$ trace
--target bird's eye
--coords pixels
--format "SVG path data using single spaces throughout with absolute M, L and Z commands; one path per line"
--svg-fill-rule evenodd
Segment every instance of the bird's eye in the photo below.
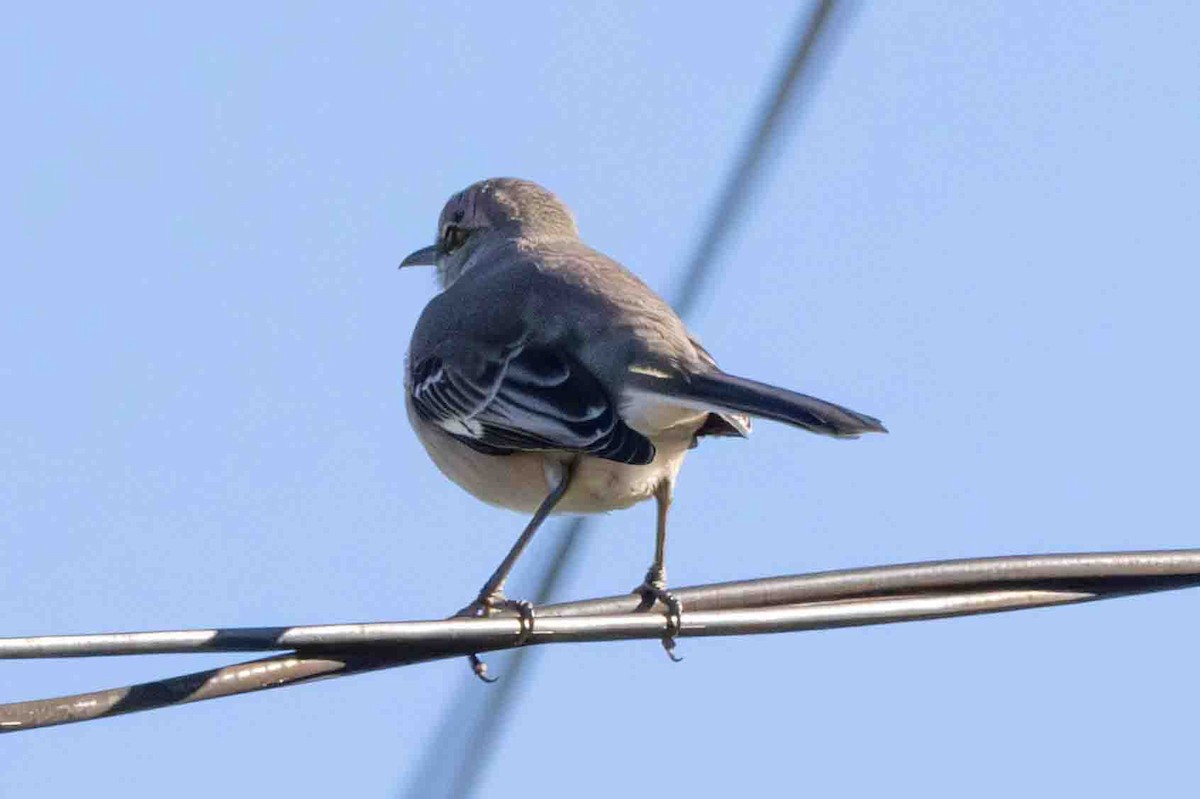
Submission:
M 448 225 L 445 229 L 443 236 L 442 245 L 445 252 L 450 253 L 462 246 L 468 235 L 468 230 L 462 227 L 455 225 Z

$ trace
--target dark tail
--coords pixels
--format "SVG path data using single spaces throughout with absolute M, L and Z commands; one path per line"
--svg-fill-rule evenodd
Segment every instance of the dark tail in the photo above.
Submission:
M 712 409 L 743 413 L 793 425 L 814 433 L 851 439 L 867 432 L 888 432 L 879 420 L 820 399 L 763 383 L 719 372 L 707 374 L 690 376 L 687 381 L 672 381 L 670 394 Z

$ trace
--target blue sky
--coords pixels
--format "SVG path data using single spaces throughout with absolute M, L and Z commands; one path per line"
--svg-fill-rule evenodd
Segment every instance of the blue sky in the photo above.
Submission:
M 462 3 L 426 8 L 400 4 L 49 8 L 28 4 L 8 10 L 0 55 L 7 91 L 0 225 L 7 252 L 0 322 L 0 635 L 421 618 L 444 615 L 469 601 L 524 521 L 471 499 L 439 476 L 406 425 L 400 393 L 402 355 L 433 276 L 395 271 L 399 257 L 430 240 L 443 199 L 479 177 L 516 174 L 551 186 L 574 208 L 584 237 L 666 292 L 672 287 L 795 26 L 791 3 L 705 12 L 676 5 L 595 4 L 515 9 Z M 893 434 L 854 442 L 829 441 L 763 422 L 749 441 L 709 441 L 689 458 L 679 487 L 667 567 L 676 585 L 951 556 L 1194 546 L 1195 431 L 1200 142 L 1200 10 L 1189 4 L 876 3 L 855 13 L 690 322 L 726 369 L 826 397 L 883 418 Z M 677 666 L 649 641 L 548 650 L 489 771 L 484 794 L 610 796 L 667 790 L 684 795 L 783 789 L 854 795 L 919 788 L 924 795 L 1147 794 L 1191 784 L 1194 592 L 992 617 L 748 639 L 683 641 Z M 278 793 L 395 796 L 467 669 L 453 661 L 4 738 L 0 751 L 0 793 L 11 795 Z M 91 689 L 208 667 L 226 657 L 0 663 L 0 702 Z M 647 505 L 602 519 L 563 598 L 611 594 L 637 584 L 652 552 L 653 509 Z

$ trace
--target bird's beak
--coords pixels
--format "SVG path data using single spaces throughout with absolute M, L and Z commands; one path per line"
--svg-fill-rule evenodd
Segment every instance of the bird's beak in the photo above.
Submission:
M 438 245 L 435 244 L 416 250 L 403 259 L 398 268 L 422 265 L 434 265 L 439 251 Z

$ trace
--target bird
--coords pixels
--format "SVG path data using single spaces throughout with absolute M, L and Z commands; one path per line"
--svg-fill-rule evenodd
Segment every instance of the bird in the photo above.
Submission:
M 455 615 L 480 617 L 507 610 L 520 615 L 522 644 L 535 624 L 531 604 L 506 598 L 504 583 L 536 531 L 551 513 L 597 513 L 622 509 L 653 498 L 658 506 L 653 561 L 636 590 L 646 610 L 661 602 L 668 618 L 662 643 L 671 659 L 682 622 L 682 604 L 667 588 L 665 558 L 668 517 L 677 477 L 686 454 L 705 436 L 747 437 L 754 416 L 840 439 L 887 431 L 878 419 L 818 398 L 724 372 L 668 303 L 626 267 L 582 242 L 573 213 L 554 193 L 536 183 L 518 178 L 491 178 L 476 182 L 449 198 L 439 216 L 435 243 L 408 254 L 399 267 L 434 266 L 440 290 L 419 315 L 408 350 L 404 379 L 406 414 L 423 448 L 445 476 L 486 503 L 532 514 L 514 545 L 472 602 Z M 475 672 L 486 681 L 486 666 L 472 654 Z

